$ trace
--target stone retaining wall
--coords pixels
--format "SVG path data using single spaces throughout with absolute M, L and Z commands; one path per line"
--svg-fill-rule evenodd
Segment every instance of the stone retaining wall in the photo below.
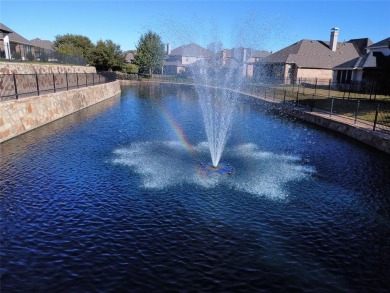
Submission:
M 104 100 L 120 94 L 121 91 L 119 81 L 109 83 L 54 93 L 9 101 L 0 102 L 0 143 L 43 125 L 73 113 Z
M 89 66 L 73 66 L 57 65 L 59 64 L 53 65 L 47 65 L 27 63 L 20 63 L 0 62 L 0 74 L 33 74 L 62 73 L 96 73 L 96 68 Z
M 343 134 L 359 141 L 377 149 L 385 152 L 390 154 L 390 136 L 380 132 L 381 131 L 374 131 L 366 128 L 358 127 L 340 120 L 336 120 L 337 117 L 330 117 L 327 115 L 323 115 L 319 113 L 306 112 L 301 110 L 290 108 L 292 107 L 285 106 L 282 111 L 286 113 L 295 117 L 337 132 Z

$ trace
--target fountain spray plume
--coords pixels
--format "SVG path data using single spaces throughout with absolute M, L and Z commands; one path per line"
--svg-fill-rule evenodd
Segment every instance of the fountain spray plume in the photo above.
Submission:
M 192 67 L 192 74 L 196 83 L 196 90 L 198 94 L 201 107 L 213 166 L 217 167 L 229 136 L 235 107 L 236 107 L 238 96 L 237 90 L 239 90 L 243 79 L 243 74 L 244 56 L 238 56 L 246 49 L 228 50 L 223 50 L 221 45 L 217 43 L 213 43 L 209 48 L 207 58 L 198 63 L 196 67 Z
M 234 49 L 228 50 L 224 48 L 220 40 L 222 35 L 218 32 L 217 24 L 213 24 L 211 30 L 207 29 L 208 26 L 202 20 L 196 19 L 197 26 L 193 25 L 194 21 L 187 25 L 183 24 L 174 27 L 180 28 L 179 31 L 173 30 L 176 37 L 182 35 L 181 44 L 190 42 L 193 44 L 183 46 L 183 56 L 195 56 L 197 61 L 186 66 L 185 75 L 189 74 L 194 80 L 203 115 L 205 128 L 213 167 L 217 167 L 219 163 L 230 133 L 234 111 L 237 103 L 239 92 L 243 83 L 246 72 L 246 62 L 251 56 L 251 50 L 244 47 L 253 42 L 248 42 L 248 38 L 254 37 L 247 33 L 253 31 L 253 22 L 254 18 L 252 15 L 249 20 L 242 23 L 245 25 L 239 25 L 235 26 L 237 39 L 235 43 L 239 47 Z M 202 36 L 204 43 L 209 43 L 207 50 L 192 43 L 195 35 Z M 170 25 L 168 31 L 172 32 L 172 25 Z M 198 34 L 195 33 L 198 27 Z

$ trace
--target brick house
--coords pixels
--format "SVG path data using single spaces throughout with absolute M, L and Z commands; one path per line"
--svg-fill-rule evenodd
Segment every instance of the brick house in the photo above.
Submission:
M 167 46 L 167 55 L 166 59 L 164 63 L 164 74 L 171 75 L 183 74 L 187 70 L 191 67 L 193 67 L 199 62 L 208 61 L 208 60 L 212 54 L 210 51 L 196 44 L 192 43 L 190 44 L 181 46 L 172 50 L 171 51 L 169 43 Z
M 221 60 L 222 66 L 237 67 L 237 68 L 242 67 L 242 75 L 248 77 L 253 77 L 253 71 L 255 63 L 260 61 L 271 54 L 270 52 L 266 51 L 262 51 L 256 50 L 249 48 L 245 48 L 239 47 L 241 48 L 226 49 L 222 50 L 221 55 Z
M 0 31 L 2 32 L 0 36 L 0 58 L 12 60 L 24 60 L 30 58 L 34 58 L 35 54 L 34 50 L 34 46 L 31 42 L 8 27 L 1 23 L 0 24 Z
M 375 86 L 377 90 L 386 94 L 390 94 L 390 37 L 389 37 L 367 47 L 368 51 L 365 57 L 364 62 L 362 65 L 363 69 L 362 80 L 368 82 L 375 82 Z
M 302 40 L 272 54 L 255 64 L 254 73 L 254 78 L 258 80 L 282 80 L 288 83 L 293 80 L 302 79 L 316 79 L 327 81 L 335 78 L 333 69 L 339 66 L 348 64 L 348 67 L 340 68 L 341 72 L 341 78 L 352 80 L 360 78 L 361 74 L 354 71 L 350 66 L 351 59 L 356 61 L 367 53 L 365 48 L 372 44 L 371 40 L 367 38 L 361 39 L 355 39 L 345 42 L 338 42 L 338 37 L 339 29 L 333 27 L 329 41 L 309 40 Z

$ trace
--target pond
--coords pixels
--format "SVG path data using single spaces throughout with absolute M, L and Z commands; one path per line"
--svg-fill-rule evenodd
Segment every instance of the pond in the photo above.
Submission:
M 232 174 L 209 174 L 199 171 L 200 164 L 207 164 L 211 161 L 201 109 L 196 92 L 192 87 L 162 84 L 123 86 L 121 96 L 112 98 L 6 142 L 0 145 L 1 267 L 1 289 L 5 292 L 33 291 L 46 292 L 119 292 L 205 291 L 240 292 L 275 291 L 356 292 L 383 292 L 390 289 L 390 156 L 345 137 L 287 116 L 260 101 L 241 96 L 235 109 L 231 129 L 221 160 L 222 166 L 235 166 Z

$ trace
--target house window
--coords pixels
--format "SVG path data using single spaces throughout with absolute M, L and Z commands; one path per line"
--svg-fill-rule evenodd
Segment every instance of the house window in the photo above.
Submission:
M 352 74 L 352 70 L 338 70 L 337 73 L 337 82 L 342 83 L 349 83 L 351 82 Z
M 351 70 L 347 70 L 347 75 L 346 82 L 349 83 L 351 82 L 352 72 Z

